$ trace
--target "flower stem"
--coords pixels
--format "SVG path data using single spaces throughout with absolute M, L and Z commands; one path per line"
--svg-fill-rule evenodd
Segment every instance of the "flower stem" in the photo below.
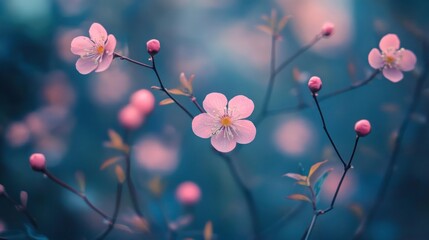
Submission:
M 155 61 L 155 57 L 153 55 L 152 57 L 152 67 L 151 67 L 155 74 L 157 78 L 160 85 L 161 90 L 168 95 L 168 97 L 172 99 L 192 120 L 195 117 L 181 104 L 171 95 L 165 87 L 160 77 L 156 67 Z
M 104 239 L 110 233 L 114 226 L 119 212 L 121 202 L 122 192 L 123 187 L 122 183 L 118 183 L 117 187 L 116 198 L 115 207 L 113 215 L 111 221 L 108 225 L 108 228 L 99 236 L 95 239 Z
M 201 113 L 205 113 L 205 111 L 201 106 L 196 99 L 196 97 L 192 95 L 190 98 L 191 100 Z
M 238 171 L 238 169 L 234 162 L 234 161 L 230 156 L 225 154 L 219 153 L 220 156 L 223 157 L 232 175 L 234 180 L 237 184 L 243 195 L 245 199 L 248 210 L 250 215 L 251 223 L 251 227 L 253 232 L 253 236 L 252 239 L 259 239 L 259 224 L 256 209 L 256 205 L 254 199 L 250 190 L 245 184 Z
M 345 168 L 346 166 L 346 164 L 341 156 L 341 155 L 338 150 L 332 138 L 331 137 L 326 125 L 324 117 L 322 112 L 317 98 L 317 94 L 316 93 L 312 93 L 314 94 L 312 95 L 317 107 L 323 126 L 323 128 L 328 138 L 336 153 L 342 163 Z
M 22 212 L 24 215 L 28 220 L 32 226 L 36 229 L 38 229 L 38 225 L 35 219 L 29 212 L 27 209 L 27 207 L 17 202 L 11 197 L 10 197 L 8 193 L 4 190 L 5 191 L 1 194 L 0 195 L 1 196 L 5 197 L 15 208 L 18 212 Z
M 76 195 L 80 198 L 94 211 L 105 219 L 110 225 L 112 221 L 111 220 L 106 214 L 99 209 L 93 205 L 83 193 L 81 193 L 72 187 L 65 183 L 61 180 L 56 177 L 46 169 L 42 170 L 42 171 L 48 178 L 62 187 L 68 190 Z
M 120 60 L 124 60 L 132 63 L 143 67 L 152 69 L 152 66 L 148 65 L 149 64 L 142 63 L 138 61 L 132 59 L 121 55 L 115 52 L 113 55 L 114 55 L 114 58 L 119 58 Z

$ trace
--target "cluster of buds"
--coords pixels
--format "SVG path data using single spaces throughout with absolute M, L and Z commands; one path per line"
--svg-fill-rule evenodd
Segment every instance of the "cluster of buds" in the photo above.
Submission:
M 153 111 L 155 103 L 155 98 L 153 94 L 149 90 L 145 89 L 141 89 L 132 94 L 130 98 L 129 104 L 121 109 L 118 116 L 120 124 L 124 127 L 128 129 L 136 129 L 141 126 L 145 119 L 145 117 Z

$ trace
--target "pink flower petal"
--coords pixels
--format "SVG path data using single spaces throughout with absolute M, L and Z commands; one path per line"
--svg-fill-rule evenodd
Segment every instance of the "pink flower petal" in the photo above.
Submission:
M 93 71 L 97 68 L 98 64 L 98 62 L 96 62 L 94 58 L 89 58 L 83 59 L 85 58 L 79 58 L 76 63 L 76 69 L 82 74 L 87 74 Z
M 403 71 L 410 71 L 414 69 L 417 59 L 413 52 L 409 50 L 403 50 L 402 55 L 401 62 L 400 60 L 399 68 Z
M 201 113 L 203 114 L 200 114 L 195 117 L 194 118 L 192 122 L 192 129 L 195 135 L 196 135 L 202 138 L 208 138 L 213 135 L 212 134 L 212 129 L 214 125 L 215 127 L 215 119 L 213 119 L 210 115 L 206 113 Z
M 237 134 L 235 137 L 235 141 L 241 144 L 247 144 L 253 141 L 256 135 L 256 128 L 252 122 L 248 120 L 238 120 L 234 122 L 234 127 L 236 127 L 236 130 Z
M 80 56 L 85 54 L 91 49 L 94 47 L 94 43 L 87 37 L 81 36 L 77 36 L 79 37 L 74 38 L 71 43 L 71 51 L 73 54 L 78 55 Z
M 224 114 L 224 110 L 227 104 L 227 99 L 224 94 L 218 93 L 209 93 L 205 98 L 203 102 L 203 106 L 207 113 L 211 115 L 216 116 L 222 115 Z
M 105 48 L 105 53 L 108 54 L 113 54 L 117 43 L 116 38 L 115 39 L 114 35 L 110 34 L 108 37 L 107 42 Z
M 231 99 L 228 104 L 228 109 L 233 119 L 241 119 L 249 117 L 252 113 L 254 109 L 254 104 L 252 100 L 242 95 L 238 95 Z
M 384 66 L 384 62 L 382 58 L 381 54 L 379 50 L 375 48 L 373 48 L 370 52 L 368 56 L 368 61 L 371 67 L 375 69 L 379 69 L 383 67 Z
M 96 72 L 101 72 L 106 70 L 110 65 L 113 59 L 113 55 L 111 54 L 109 55 L 105 53 L 105 55 L 104 53 L 101 61 L 98 66 L 96 70 Z
M 98 23 L 93 23 L 90 28 L 89 31 L 90 38 L 96 43 L 101 44 L 102 42 L 104 46 L 104 43 L 107 39 L 107 33 L 104 27 Z
M 225 136 L 223 131 L 218 134 L 213 136 L 211 139 L 211 143 L 214 148 L 218 151 L 226 153 L 232 151 L 236 146 L 236 141 Z
M 403 79 L 403 73 L 399 70 L 395 68 L 387 68 L 387 67 L 383 69 L 383 75 L 389 80 L 393 82 L 397 82 Z
M 379 45 L 380 49 L 384 52 L 388 52 L 389 49 L 398 50 L 400 46 L 400 41 L 396 34 L 387 34 L 381 39 Z

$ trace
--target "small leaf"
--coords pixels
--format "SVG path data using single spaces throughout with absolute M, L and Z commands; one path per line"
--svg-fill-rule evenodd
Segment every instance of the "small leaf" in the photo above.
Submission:
M 165 99 L 161 101 L 160 101 L 159 105 L 167 105 L 175 102 L 170 98 L 167 98 Z
M 164 187 L 160 177 L 158 176 L 151 179 L 148 184 L 148 187 L 152 194 L 156 196 L 156 197 L 160 197 L 163 191 L 163 187 Z
M 191 75 L 190 79 L 189 80 L 187 79 L 185 74 L 182 72 L 179 79 L 182 86 L 187 90 L 189 94 L 192 94 L 193 89 L 192 87 L 192 83 L 194 76 L 195 75 Z
M 283 175 L 283 176 L 289 177 L 294 179 L 298 181 L 306 181 L 307 179 L 307 177 L 299 174 L 293 173 L 288 173 Z
M 114 228 L 120 230 L 121 230 L 128 233 L 133 233 L 133 230 L 129 227 L 123 224 L 121 224 L 115 223 Z
M 318 162 L 311 166 L 309 173 L 307 177 L 308 177 L 308 179 L 309 181 L 311 177 L 314 173 L 320 166 L 328 161 L 329 160 L 323 160 L 325 161 Z
M 310 186 L 309 182 L 306 180 L 304 181 L 297 181 L 296 183 L 300 185 L 306 186 Z
M 122 137 L 115 131 L 113 129 L 109 129 L 108 132 L 110 139 L 111 143 L 114 145 L 122 145 L 123 143 Z
M 204 231 L 204 240 L 212 240 L 213 238 L 213 228 L 212 223 L 213 222 L 209 221 L 205 224 Z
M 173 89 L 169 89 L 168 92 L 175 95 L 181 95 L 188 96 L 190 95 L 186 93 L 179 89 L 175 88 Z
M 77 181 L 79 188 L 82 193 L 85 192 L 86 186 L 85 178 L 84 174 L 80 171 L 78 171 L 75 173 L 75 177 Z
M 262 15 L 261 18 L 262 19 L 268 22 L 269 24 L 270 22 L 270 18 L 266 15 Z
M 279 22 L 277 26 L 277 32 L 280 32 L 286 25 L 288 21 L 291 17 L 292 16 L 284 16 Z
M 262 25 L 258 25 L 257 28 L 263 32 L 264 32 L 271 36 L 273 35 L 273 31 L 272 28 L 268 27 L 270 26 Z
M 22 204 L 23 208 L 26 208 L 27 207 L 28 197 L 28 193 L 25 191 L 21 191 L 20 194 L 21 206 Z
M 138 216 L 134 216 L 131 221 L 132 223 L 136 228 L 145 232 L 149 232 L 149 226 L 147 220 Z
M 151 86 L 151 89 L 157 90 L 161 90 L 163 89 L 157 86 Z
M 100 167 L 100 170 L 103 170 L 108 167 L 114 164 L 123 159 L 123 157 L 121 156 L 115 156 L 117 157 L 112 157 L 104 161 Z
M 189 77 L 188 82 L 190 86 L 191 87 L 187 90 L 191 91 L 189 92 L 192 93 L 193 89 L 192 90 L 192 85 L 195 78 L 195 74 L 193 74 Z
M 349 207 L 349 208 L 361 221 L 363 218 L 364 214 L 363 210 L 361 206 L 357 204 L 351 204 Z
M 320 176 L 314 185 L 314 190 L 316 197 L 318 196 L 322 187 L 324 182 L 330 173 L 331 171 L 332 173 L 333 168 L 331 168 L 326 170 L 325 170 Z
M 288 198 L 293 200 L 306 201 L 311 203 L 311 200 L 306 196 L 302 194 L 291 194 L 293 195 L 289 195 Z
M 125 181 L 125 174 L 121 166 L 117 165 L 115 168 L 115 172 L 118 180 L 121 184 L 122 183 Z

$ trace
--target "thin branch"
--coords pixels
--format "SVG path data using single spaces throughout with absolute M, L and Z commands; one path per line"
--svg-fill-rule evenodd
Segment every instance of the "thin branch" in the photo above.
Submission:
M 116 198 L 115 206 L 114 211 L 111 222 L 108 224 L 108 228 L 99 236 L 95 239 L 104 239 L 110 233 L 114 226 L 116 222 L 120 207 L 122 194 L 122 183 L 118 183 L 117 187 Z
M 1 195 L 0 193 L 0 197 L 2 196 L 6 198 L 15 208 L 17 211 L 23 213 L 30 223 L 35 229 L 38 229 L 38 225 L 34 217 L 28 211 L 26 206 L 24 206 L 16 201 L 11 197 L 10 197 L 8 193 L 4 190 L 4 191 Z
M 197 108 L 201 113 L 205 113 L 205 111 L 201 106 L 196 99 L 196 97 L 192 95 L 191 96 L 190 98 L 191 100 Z
M 152 66 L 148 65 L 149 64 L 142 63 L 138 61 L 132 59 L 121 55 L 115 52 L 113 55 L 114 55 L 114 58 L 119 58 L 120 60 L 124 60 L 132 63 L 143 67 L 152 69 Z

